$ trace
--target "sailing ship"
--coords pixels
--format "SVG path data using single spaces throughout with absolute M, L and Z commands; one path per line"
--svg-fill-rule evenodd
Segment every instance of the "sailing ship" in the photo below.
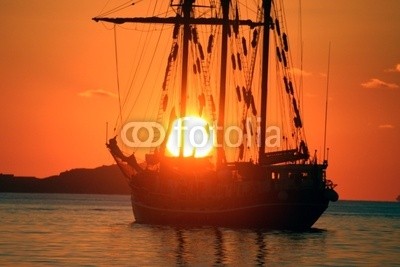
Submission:
M 148 71 L 140 77 L 142 86 L 130 86 L 124 94 L 119 87 L 120 111 L 115 130 L 115 136 L 107 141 L 107 147 L 126 178 L 131 189 L 131 201 L 135 219 L 138 223 L 170 225 L 208 225 L 213 226 L 302 230 L 310 228 L 326 210 L 329 202 L 338 200 L 338 195 L 334 189 L 336 185 L 326 177 L 327 160 L 318 161 L 316 155 L 311 156 L 307 145 L 301 114 L 300 95 L 294 70 L 284 16 L 283 2 L 275 0 L 252 1 L 226 0 L 217 1 L 193 0 L 156 1 L 149 17 L 137 16 L 110 17 L 109 13 L 94 17 L 93 21 L 113 24 L 115 36 L 117 27 L 132 25 L 141 33 L 160 33 L 155 42 L 144 41 L 141 49 L 139 40 L 133 47 L 139 54 L 140 62 L 134 67 L 146 69 L 151 65 L 160 68 L 160 61 L 165 63 L 165 73 L 156 72 L 149 78 Z M 157 12 L 156 6 L 168 3 L 167 12 Z M 145 61 L 142 57 L 151 47 L 156 48 Z M 129 3 L 129 9 L 139 8 L 143 2 Z M 154 115 L 154 120 L 143 121 L 147 113 Z M 138 160 L 137 153 L 145 153 L 143 161 Z M 165 32 L 171 37 L 168 41 L 162 42 Z M 161 50 L 168 51 L 154 59 Z M 154 25 L 147 29 L 143 25 Z M 134 100 L 126 100 L 133 95 Z

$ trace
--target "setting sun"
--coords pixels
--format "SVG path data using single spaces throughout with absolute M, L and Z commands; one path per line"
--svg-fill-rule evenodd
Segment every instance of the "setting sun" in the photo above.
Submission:
M 188 117 L 179 118 L 174 121 L 172 125 L 172 128 L 168 137 L 167 145 L 167 153 L 172 156 L 177 157 L 180 155 L 180 150 L 183 149 L 183 157 L 191 157 L 202 158 L 210 155 L 211 151 L 212 152 L 215 135 L 211 127 L 208 122 L 203 119 L 199 117 L 193 116 Z

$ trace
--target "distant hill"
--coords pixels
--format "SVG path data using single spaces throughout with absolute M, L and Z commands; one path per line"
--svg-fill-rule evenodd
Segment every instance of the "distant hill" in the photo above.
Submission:
M 18 177 L 11 175 L 0 174 L 0 192 L 15 192 L 38 193 L 66 193 L 89 194 L 130 194 L 130 190 L 126 179 L 122 174 L 117 165 L 113 165 L 109 166 L 103 166 L 93 169 L 86 169 L 82 168 L 78 169 L 74 169 L 60 173 L 59 175 L 48 177 L 49 178 L 40 179 L 33 177 Z

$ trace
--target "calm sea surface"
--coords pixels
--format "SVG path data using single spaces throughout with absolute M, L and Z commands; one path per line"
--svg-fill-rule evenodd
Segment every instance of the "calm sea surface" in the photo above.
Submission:
M 106 266 L 211 265 L 250 265 L 263 264 L 267 265 L 350 266 L 358 265 L 379 266 L 400 266 L 400 203 L 341 201 L 332 204 L 311 231 L 304 233 L 258 230 L 238 230 L 223 228 L 178 228 L 143 225 L 134 223 L 129 196 L 83 195 L 48 194 L 24 194 L 0 193 L 0 266 Z

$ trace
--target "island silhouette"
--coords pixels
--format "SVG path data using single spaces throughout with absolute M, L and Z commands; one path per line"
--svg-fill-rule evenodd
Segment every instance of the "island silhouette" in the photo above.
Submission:
M 29 193 L 60 193 L 83 194 L 130 194 L 129 186 L 127 184 L 126 180 L 116 165 L 111 165 L 109 166 L 103 166 L 92 169 L 86 168 L 81 168 L 73 169 L 63 172 L 58 175 L 51 176 L 46 178 L 26 177 L 21 177 L 10 174 L 0 174 L 0 192 Z

